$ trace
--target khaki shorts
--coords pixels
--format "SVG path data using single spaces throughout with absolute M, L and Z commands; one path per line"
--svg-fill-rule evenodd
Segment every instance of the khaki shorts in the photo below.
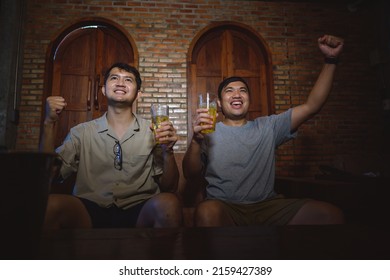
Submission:
M 258 225 L 286 225 L 295 215 L 298 211 L 310 199 L 294 199 L 286 198 L 282 195 L 278 195 L 273 198 L 253 204 L 242 204 L 232 203 L 220 200 L 237 226 Z

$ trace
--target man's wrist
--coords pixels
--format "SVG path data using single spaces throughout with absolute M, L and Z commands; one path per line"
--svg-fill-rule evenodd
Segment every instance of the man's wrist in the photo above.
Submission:
M 337 65 L 340 61 L 338 57 L 325 57 L 324 59 L 324 63 L 327 64 L 332 64 Z
M 201 145 L 204 139 L 202 137 L 198 137 L 195 135 L 193 135 L 192 140 L 192 142 L 197 143 L 195 144 Z
M 156 146 L 159 147 L 165 156 L 166 155 L 173 155 L 174 153 L 174 151 L 173 146 L 170 146 L 165 144 L 161 144 L 161 145 Z

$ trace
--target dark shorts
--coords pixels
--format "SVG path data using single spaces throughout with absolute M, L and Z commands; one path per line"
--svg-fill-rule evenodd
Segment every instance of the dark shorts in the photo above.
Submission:
M 239 204 L 222 201 L 224 206 L 236 225 L 240 226 L 251 225 L 286 225 L 295 215 L 298 211 L 310 199 L 294 199 L 286 198 L 282 195 L 277 195 L 276 197 L 256 203 L 250 204 Z
M 78 197 L 86 208 L 89 214 L 94 228 L 122 228 L 135 227 L 139 216 L 140 212 L 147 200 L 132 207 L 128 209 L 121 209 L 114 205 L 107 208 L 101 207 L 96 203 L 86 199 Z

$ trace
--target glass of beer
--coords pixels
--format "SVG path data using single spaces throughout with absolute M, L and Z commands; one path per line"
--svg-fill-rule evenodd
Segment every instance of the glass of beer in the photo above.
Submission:
M 153 128 L 155 134 L 156 129 L 160 127 L 162 122 L 168 121 L 169 119 L 169 106 L 166 104 L 152 104 L 151 107 L 151 112 Z M 158 140 L 156 138 L 156 143 L 159 144 L 160 144 Z
M 201 133 L 206 134 L 211 133 L 215 131 L 216 118 L 217 110 L 217 104 L 215 95 L 211 94 L 207 92 L 208 93 L 203 93 L 199 94 L 198 99 L 198 107 L 201 108 L 206 108 L 208 109 L 208 113 L 213 119 L 213 127 L 209 129 L 202 130 Z M 202 126 L 205 123 L 201 123 Z

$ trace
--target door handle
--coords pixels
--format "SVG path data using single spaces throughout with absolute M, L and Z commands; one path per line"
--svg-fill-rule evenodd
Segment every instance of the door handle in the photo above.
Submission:
M 96 78 L 96 88 L 94 98 L 94 107 L 97 111 L 99 108 L 99 102 L 98 98 L 100 86 L 100 75 L 97 75 Z
M 92 92 L 91 85 L 91 81 L 89 78 L 88 83 L 88 88 L 87 103 L 87 110 L 90 111 L 91 109 L 91 90 Z

